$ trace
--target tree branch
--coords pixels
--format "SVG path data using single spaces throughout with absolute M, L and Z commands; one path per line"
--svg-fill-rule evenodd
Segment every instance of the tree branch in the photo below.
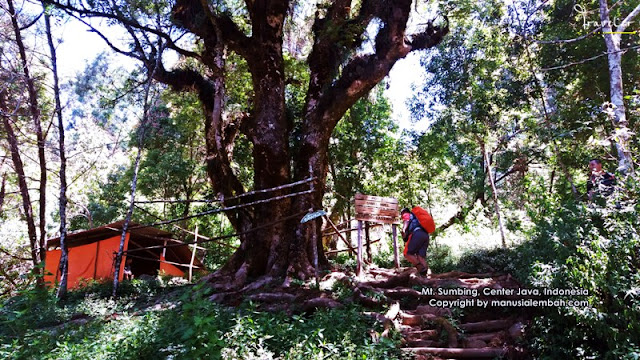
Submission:
M 196 35 L 205 41 L 206 46 L 212 48 L 216 46 L 219 41 L 223 41 L 229 48 L 246 59 L 250 51 L 258 51 L 251 46 L 251 40 L 242 32 L 231 18 L 225 14 L 214 14 L 208 6 L 204 6 L 203 2 L 196 0 L 178 0 L 172 10 L 173 17 L 178 22 L 180 26 Z M 222 40 L 216 33 L 216 27 L 221 32 Z M 206 20 L 202 18 L 204 13 Z
M 371 17 L 371 1 L 364 3 L 357 18 L 349 19 L 349 8 L 351 1 L 345 0 L 339 0 L 333 2 L 322 19 L 320 15 L 320 11 L 316 11 L 315 19 L 312 29 L 315 39 L 311 53 L 308 58 L 310 77 L 308 96 L 313 97 L 318 95 L 331 81 L 336 74 L 339 66 L 348 51 L 352 51 L 362 43 L 362 36 Z
M 626 18 L 620 23 L 616 29 L 616 32 L 624 32 L 626 28 L 630 25 L 634 18 L 640 14 L 640 4 L 638 4 L 630 14 L 628 14 Z
M 585 63 L 599 58 L 610 54 L 619 53 L 623 53 L 627 51 L 640 48 L 640 45 L 630 47 L 611 52 L 605 52 L 601 54 L 588 58 L 584 59 L 580 61 L 572 62 L 567 64 L 546 68 L 541 68 L 540 71 L 548 71 L 562 69 L 573 66 Z
M 215 84 L 213 80 L 207 79 L 195 70 L 181 69 L 166 71 L 161 65 L 155 73 L 155 79 L 170 86 L 176 91 L 192 91 L 196 92 L 204 108 L 206 116 L 205 128 L 207 144 L 207 153 L 208 171 L 216 171 L 214 186 L 215 190 L 227 197 L 244 193 L 244 187 L 233 171 L 231 166 L 229 152 L 241 123 L 241 117 L 229 122 L 223 122 L 221 104 L 223 94 L 219 94 L 221 84 Z M 221 73 L 211 75 L 218 79 L 222 77 Z
M 326 126 L 334 126 L 350 106 L 386 76 L 396 61 L 404 57 L 410 52 L 414 50 L 426 49 L 437 45 L 448 32 L 448 23 L 444 26 L 434 26 L 432 20 L 424 24 L 421 32 L 406 37 L 405 30 L 411 8 L 411 1 L 405 0 L 398 0 L 387 2 L 372 0 L 363 4 L 363 19 L 374 17 L 380 18 L 383 23 L 375 39 L 376 54 L 363 55 L 353 58 L 343 69 L 341 75 L 328 90 L 322 92 L 317 103 L 320 109 L 326 109 L 322 117 L 329 121 Z M 307 111 L 311 111 L 315 104 L 308 100 Z M 319 61 L 310 58 L 309 62 Z
M 576 38 L 571 39 L 545 40 L 537 40 L 533 39 L 532 41 L 536 43 L 543 44 L 566 44 L 576 42 L 587 38 L 601 31 L 602 27 L 601 26 L 584 35 L 580 36 Z
M 472 200 L 468 206 L 463 207 L 453 216 L 436 229 L 434 236 L 438 234 L 457 223 L 464 221 L 464 220 L 468 214 L 473 208 L 475 204 L 478 200 L 483 200 L 484 191 L 479 191 L 475 193 L 475 194 Z
M 79 20 L 89 27 L 106 41 L 106 37 L 99 31 L 85 21 L 81 20 L 81 17 L 94 17 L 117 21 L 125 25 L 135 29 L 151 33 L 163 39 L 166 43 L 166 47 L 173 50 L 186 57 L 201 58 L 198 53 L 181 48 L 176 43 L 177 39 L 173 39 L 170 35 L 162 30 L 154 28 L 150 26 L 141 24 L 137 20 L 129 18 L 123 15 L 118 15 L 103 11 L 98 11 L 82 7 L 78 7 L 72 6 L 70 2 L 62 3 L 58 1 L 44 0 L 45 4 L 51 5 L 63 10 L 69 15 Z M 109 40 L 108 45 L 118 52 L 128 56 L 132 56 L 128 52 L 114 48 Z M 178 35 L 178 39 L 182 37 Z

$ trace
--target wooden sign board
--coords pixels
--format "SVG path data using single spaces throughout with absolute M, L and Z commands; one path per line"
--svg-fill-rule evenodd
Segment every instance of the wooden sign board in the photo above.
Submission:
M 398 207 L 399 207 L 397 199 L 393 198 L 359 194 L 355 194 L 355 198 L 356 220 L 380 223 L 387 223 L 391 224 L 395 223 L 399 223 L 398 215 L 399 211 Z

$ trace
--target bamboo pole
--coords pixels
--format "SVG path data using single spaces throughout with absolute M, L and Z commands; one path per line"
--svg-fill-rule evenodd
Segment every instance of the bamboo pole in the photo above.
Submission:
M 335 235 L 337 234 L 335 230 L 331 229 L 327 229 L 323 230 L 323 236 L 328 236 Z M 337 231 L 340 233 L 346 233 L 354 231 L 357 231 L 357 228 L 348 228 L 350 229 L 345 229 Z M 386 224 L 381 223 L 378 223 L 370 225 L 370 228 L 374 228 L 383 226 Z M 329 230 L 331 232 L 326 232 Z M 338 226 L 335 227 L 339 227 L 339 224 Z
M 329 235 L 324 235 L 327 236 L 331 236 L 331 235 L 336 234 L 340 237 L 348 248 L 350 250 L 355 250 L 351 244 L 347 241 L 345 237 L 343 237 L 339 230 L 337 228 L 328 216 L 325 216 L 325 217 L 330 225 L 336 232 Z
M 196 223 L 195 236 L 195 241 L 196 243 L 192 245 L 193 247 L 192 254 L 190 262 L 189 269 L 188 281 L 190 282 L 192 281 L 193 267 L 194 262 L 196 254 L 198 239 L 198 226 Z
M 392 224 L 392 234 L 394 253 L 394 263 L 396 268 L 400 268 L 399 259 L 398 249 L 397 238 L 397 226 L 396 224 Z
M 149 258 L 136 255 L 127 255 L 127 257 L 129 257 L 143 260 L 152 261 L 170 264 L 178 266 L 188 267 L 189 265 L 190 264 L 186 264 L 169 261 L 156 258 Z M 196 265 L 192 266 L 197 269 L 203 269 L 205 268 Z
M 135 206 L 136 208 L 155 218 L 159 220 L 163 220 L 161 218 L 143 208 L 136 205 Z M 173 227 L 187 234 L 194 235 L 196 234 L 177 225 L 173 224 L 171 224 Z M 206 240 L 210 240 L 211 239 L 198 233 L 198 237 Z M 236 249 L 236 248 L 232 246 L 225 243 L 220 242 L 221 245 L 229 247 Z M 208 251 L 209 249 L 202 247 L 198 247 L 199 251 L 200 250 Z M 173 239 L 172 240 L 179 241 L 181 240 Z M 111 229 L 113 228 L 109 228 L 107 229 Z

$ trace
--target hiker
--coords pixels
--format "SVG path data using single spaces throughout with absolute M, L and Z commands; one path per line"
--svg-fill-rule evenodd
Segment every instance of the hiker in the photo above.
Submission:
M 429 242 L 429 235 L 425 229 L 420 224 L 417 217 L 407 208 L 401 210 L 401 215 L 403 223 L 402 235 L 405 242 L 404 256 L 409 262 L 415 266 L 420 274 L 429 276 L 431 272 L 426 262 L 426 253 Z
M 593 158 L 589 163 L 590 175 L 587 184 L 587 193 L 589 201 L 594 200 L 594 195 L 599 194 L 603 196 L 608 196 L 612 194 L 616 181 L 615 176 L 612 174 L 602 170 L 602 164 L 600 160 Z
M 123 275 L 123 280 L 133 280 L 134 276 L 132 272 L 132 258 L 127 257 L 125 263 Z

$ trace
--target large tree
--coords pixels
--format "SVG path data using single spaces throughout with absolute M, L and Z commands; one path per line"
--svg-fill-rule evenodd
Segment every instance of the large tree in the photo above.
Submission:
M 230 221 L 240 233 L 265 223 L 322 206 L 323 189 L 328 167 L 327 149 L 332 131 L 345 112 L 387 75 L 395 63 L 412 51 L 430 48 L 439 43 L 448 30 L 446 19 L 440 24 L 429 21 L 418 26 L 415 34 L 408 34 L 407 25 L 412 8 L 412 0 L 339 0 L 314 4 L 281 0 L 247 0 L 243 3 L 187 0 L 177 0 L 171 3 L 66 1 L 55 4 L 73 15 L 107 18 L 121 24 L 132 37 L 127 49 L 104 37 L 118 51 L 141 60 L 149 70 L 159 64 L 153 77 L 177 91 L 196 92 L 204 112 L 206 149 L 208 175 L 215 191 L 224 199 L 245 193 L 248 189 L 239 179 L 232 166 L 233 144 L 242 133 L 252 144 L 254 190 L 268 189 L 311 177 L 317 178 L 314 193 L 243 209 L 229 215 Z M 284 276 L 305 278 L 313 273 L 312 260 L 313 244 L 318 244 L 319 231 L 311 232 L 311 227 L 300 224 L 295 220 L 280 223 L 242 237 L 240 247 L 231 259 L 216 275 L 221 277 L 230 276 L 229 287 L 240 287 L 250 278 L 264 275 L 268 278 Z M 306 59 L 309 77 L 304 104 L 297 119 L 287 116 L 286 91 L 288 83 L 284 48 L 285 24 L 300 16 L 300 10 L 316 9 L 310 29 L 312 45 Z M 231 112 L 226 101 L 226 59 L 233 52 L 245 62 L 251 78 L 251 97 L 247 111 Z M 160 60 L 166 50 L 176 51 L 183 57 L 193 59 L 169 68 Z M 367 38 L 368 29 L 376 28 L 372 51 L 366 52 L 361 47 Z M 196 46 L 183 45 L 185 36 L 196 40 Z M 236 204 L 223 200 L 223 205 Z

